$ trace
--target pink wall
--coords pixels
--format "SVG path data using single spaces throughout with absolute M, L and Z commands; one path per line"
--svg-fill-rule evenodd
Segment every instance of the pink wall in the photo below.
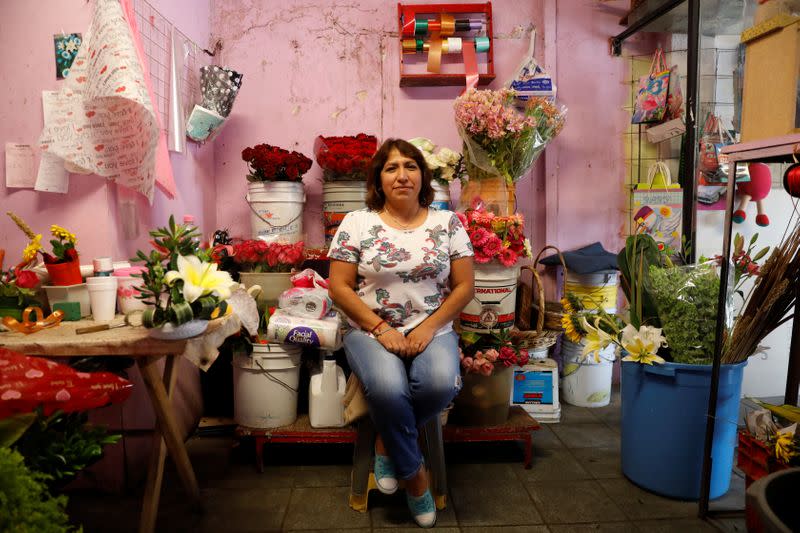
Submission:
M 227 225 L 236 235 L 249 233 L 248 207 L 243 199 L 246 190 L 245 167 L 239 156 L 244 147 L 265 141 L 311 154 L 316 134 L 375 133 L 379 138 L 425 136 L 454 149 L 461 145 L 452 118 L 452 102 L 461 88 L 399 88 L 396 3 L 374 0 L 344 6 L 321 1 L 274 4 L 251 0 L 157 1 L 152 3 L 201 45 L 209 33 L 224 42 L 220 63 L 245 73 L 244 84 L 228 125 L 212 146 L 191 146 L 187 155 L 171 154 L 180 199 L 168 200 L 158 191 L 152 208 L 139 199 L 141 237 L 133 242 L 122 240 L 114 186 L 94 176 L 72 176 L 69 195 L 7 189 L 0 182 L 0 205 L 4 211 L 12 207 L 42 232 L 54 221 L 78 233 L 84 259 L 108 253 L 122 259 L 142 245 L 148 228 L 164 223 L 169 214 L 194 214 L 205 233 Z M 518 182 L 519 209 L 526 215 L 534 249 L 550 242 L 566 249 L 599 240 L 611 251 L 620 245 L 624 217 L 623 160 L 621 137 L 628 117 L 622 108 L 626 94 L 626 62 L 608 54 L 608 37 L 620 31 L 617 21 L 627 2 L 622 1 L 494 1 L 496 81 L 489 86 L 499 88 L 510 75 L 527 48 L 527 29 L 533 25 L 540 29 L 537 55 L 557 76 L 560 102 L 569 107 L 567 126 L 529 176 Z M 26 54 L 8 53 L 0 66 L 3 118 L 0 135 L 3 141 L 34 143 L 42 127 L 40 91 L 59 87 L 53 75 L 51 34 L 86 30 L 92 6 L 79 0 L 47 1 L 6 0 L 0 4 L 0 42 L 5 50 L 32 49 Z M 304 221 L 310 245 L 322 244 L 320 171 L 316 164 L 305 178 L 308 201 Z M 12 252 L 24 245 L 24 237 L 4 218 L 0 224 L 0 246 Z
M 50 224 L 57 223 L 76 233 L 83 264 L 100 255 L 111 255 L 116 259 L 128 259 L 136 249 L 145 245 L 148 229 L 166 222 L 170 213 L 180 219 L 185 212 L 193 214 L 203 230 L 213 230 L 216 225 L 213 173 L 213 146 L 198 147 L 191 144 L 186 154 L 170 154 L 179 193 L 177 200 L 170 200 L 157 190 L 152 208 L 143 197 L 138 200 L 140 238 L 126 241 L 121 235 L 121 227 L 116 205 L 116 186 L 99 177 L 71 175 L 68 195 L 36 192 L 31 189 L 7 189 L 4 176 L 0 183 L 0 247 L 7 250 L 6 266 L 19 255 L 27 239 L 4 214 L 6 210 L 15 210 L 36 230 L 46 235 Z M 85 32 L 91 19 L 92 4 L 81 0 L 4 0 L 0 5 L 0 47 L 6 52 L 0 66 L 0 111 L 0 141 L 35 144 L 43 126 L 41 91 L 58 89 L 62 83 L 54 75 L 53 33 Z M 179 28 L 204 47 L 210 31 L 210 0 L 151 0 L 152 5 L 161 10 Z M 4 152 L 0 166 L 5 176 Z
M 426 136 L 441 144 L 458 149 L 461 145 L 453 122 L 452 103 L 462 88 L 399 88 L 396 6 L 394 2 L 371 0 L 343 6 L 321 2 L 284 2 L 279 5 L 243 0 L 213 0 L 212 37 L 223 39 L 223 64 L 246 74 L 231 120 L 215 144 L 219 225 L 229 227 L 234 235 L 249 235 L 249 210 L 244 200 L 246 167 L 239 154 L 244 147 L 264 142 L 299 150 L 310 156 L 316 134 L 352 134 L 362 131 L 384 138 Z M 626 2 L 576 2 L 495 0 L 493 4 L 496 79 L 489 87 L 498 89 L 510 77 L 528 46 L 528 29 L 534 25 L 540 29 L 536 55 L 558 74 L 559 101 L 569 107 L 567 127 L 532 173 L 517 183 L 519 210 L 525 214 L 535 249 L 549 242 L 567 249 L 599 240 L 612 250 L 618 248 L 623 218 L 623 163 L 621 137 L 627 119 L 622 107 L 627 88 L 623 85 L 625 62 L 608 54 L 608 37 L 620 31 L 617 21 Z M 320 168 L 315 165 L 304 180 L 308 200 L 303 224 L 309 245 L 322 245 Z

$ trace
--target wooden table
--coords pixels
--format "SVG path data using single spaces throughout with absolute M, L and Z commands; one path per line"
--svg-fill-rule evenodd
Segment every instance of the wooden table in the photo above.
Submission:
M 189 340 L 165 341 L 150 338 L 144 328 L 127 326 L 78 336 L 74 329 L 97 324 L 88 320 L 69 322 L 28 335 L 14 332 L 0 333 L 0 346 L 28 355 L 54 357 L 114 356 L 135 358 L 153 406 L 157 421 L 143 502 L 139 532 L 150 532 L 154 530 L 160 496 L 165 457 L 168 451 L 173 460 L 182 483 L 192 501 L 198 508 L 202 507 L 198 484 L 178 427 L 170 399 L 175 385 L 175 359 L 187 351 L 188 346 L 224 330 L 238 329 L 232 321 L 238 322 L 237 318 L 231 316 L 209 322 L 209 329 L 202 335 Z M 164 357 L 165 361 L 163 377 L 159 375 L 156 363 Z

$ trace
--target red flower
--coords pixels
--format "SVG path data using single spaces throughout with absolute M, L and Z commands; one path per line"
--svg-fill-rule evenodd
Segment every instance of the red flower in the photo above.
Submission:
M 33 272 L 29 270 L 25 270 L 17 269 L 15 273 L 16 277 L 15 284 L 19 287 L 28 289 L 33 288 L 39 283 L 39 279 L 37 275 Z
M 377 137 L 361 133 L 355 136 L 336 136 L 330 137 L 318 136 L 315 142 L 315 158 L 324 171 L 338 175 L 361 174 L 366 173 L 369 162 L 377 149 Z
M 253 147 L 245 148 L 242 152 L 242 159 L 247 162 L 251 172 L 248 176 L 248 180 L 253 181 L 299 181 L 302 177 L 311 167 L 313 163 L 309 158 L 299 152 L 287 150 L 266 144 L 260 144 Z

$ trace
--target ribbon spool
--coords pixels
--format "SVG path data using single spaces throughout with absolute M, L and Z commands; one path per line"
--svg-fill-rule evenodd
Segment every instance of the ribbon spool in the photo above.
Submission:
M 402 40 L 402 45 L 403 53 L 410 54 L 420 52 L 427 52 L 430 50 L 431 42 L 425 42 L 421 39 L 415 39 L 407 38 Z M 452 54 L 461 53 L 462 49 L 462 39 L 457 37 L 450 37 L 441 41 L 441 52 L 445 54 Z
M 796 156 L 799 145 L 795 145 L 793 153 L 794 164 L 788 167 L 784 173 L 783 180 L 783 184 L 784 188 L 789 195 L 796 198 L 800 198 L 800 164 Z
M 62 320 L 65 314 L 62 310 L 57 310 L 44 319 L 42 308 L 33 306 L 25 308 L 22 317 L 22 322 L 19 322 L 15 319 L 11 317 L 4 317 L 2 322 L 4 326 L 11 330 L 27 334 L 33 333 L 40 330 L 58 325 Z M 35 321 L 29 320 L 32 312 L 35 316 Z
M 430 32 L 438 32 L 443 36 L 447 36 L 452 35 L 456 32 L 481 31 L 484 27 L 484 22 L 479 19 L 456 19 L 451 15 L 442 15 L 436 19 L 429 19 L 422 17 L 417 17 L 404 23 L 403 30 L 403 35 L 409 37 L 413 35 L 419 37 L 425 36 Z

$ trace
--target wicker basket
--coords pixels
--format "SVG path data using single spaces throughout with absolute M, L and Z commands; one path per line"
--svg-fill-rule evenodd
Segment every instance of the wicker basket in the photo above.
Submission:
M 562 304 L 558 301 L 545 301 L 544 306 L 545 311 L 543 315 L 544 325 L 548 330 L 563 331 L 562 320 L 564 315 Z M 537 267 L 542 256 L 546 250 L 551 249 L 555 251 L 559 258 L 563 269 L 561 292 L 562 296 L 566 293 L 565 286 L 568 272 L 564 257 L 558 248 L 552 245 L 548 245 L 541 249 L 534 260 L 533 269 Z M 538 303 L 533 303 L 533 315 L 537 316 L 537 323 L 542 314 L 540 311 L 541 307 Z M 544 301 L 544 296 L 539 301 Z
M 559 328 L 545 328 L 545 317 L 539 314 L 537 318 L 535 330 L 515 330 L 511 332 L 512 341 L 517 348 L 534 349 L 539 349 L 552 346 L 562 332 L 559 321 Z M 540 304 L 544 301 L 544 291 L 540 276 L 533 266 L 522 266 L 521 271 L 528 270 L 532 273 L 537 302 Z

